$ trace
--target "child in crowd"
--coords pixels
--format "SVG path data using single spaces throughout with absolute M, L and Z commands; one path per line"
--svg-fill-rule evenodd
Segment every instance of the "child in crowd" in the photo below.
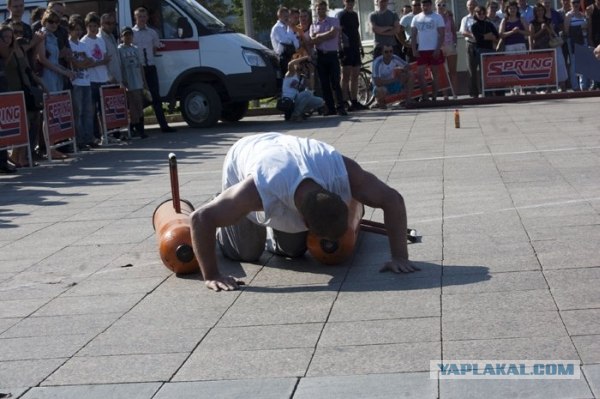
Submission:
M 91 56 L 94 62 L 88 69 L 91 88 L 91 93 L 94 106 L 94 114 L 97 118 L 94 125 L 94 135 L 98 143 L 102 136 L 102 132 L 100 131 L 101 109 L 100 86 L 108 84 L 109 78 L 107 65 L 110 61 L 110 57 L 107 53 L 106 45 L 103 39 L 99 34 L 100 22 L 100 18 L 95 12 L 89 12 L 85 18 L 85 25 L 87 33 L 80 41 L 90 48 Z
M 121 33 L 121 39 L 123 43 L 119 45 L 118 50 L 122 68 L 123 84 L 127 90 L 127 97 L 130 119 L 130 128 L 133 134 L 139 135 L 142 139 L 148 137 L 144 132 L 143 97 L 143 91 L 147 86 L 145 79 L 142 61 L 141 60 L 141 54 L 138 48 L 133 45 L 133 30 L 129 27 L 124 27 Z
M 309 60 L 308 55 L 291 60 L 288 65 L 288 70 L 284 78 L 282 86 L 282 97 L 287 97 L 294 101 L 294 107 L 291 116 L 291 121 L 301 121 L 307 112 L 318 109 L 324 106 L 324 100 L 320 97 L 314 95 L 310 90 L 306 89 L 303 81 L 304 77 L 303 72 L 307 72 Z
M 94 117 L 94 105 L 92 99 L 91 89 L 88 68 L 94 65 L 91 53 L 91 49 L 83 42 L 79 41 L 85 29 L 81 21 L 76 19 L 71 19 L 68 26 L 69 30 L 69 43 L 72 53 L 71 66 L 76 75 L 72 82 L 73 87 L 72 92 L 72 99 L 78 149 L 84 151 L 97 145 L 94 141 L 93 129 Z

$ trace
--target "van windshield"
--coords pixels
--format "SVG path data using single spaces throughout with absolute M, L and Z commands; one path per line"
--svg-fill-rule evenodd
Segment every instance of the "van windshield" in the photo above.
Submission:
M 209 11 L 201 5 L 195 0 L 180 0 L 178 3 L 181 7 L 185 9 L 188 14 L 208 30 L 214 33 L 229 32 L 230 30 L 229 28 Z

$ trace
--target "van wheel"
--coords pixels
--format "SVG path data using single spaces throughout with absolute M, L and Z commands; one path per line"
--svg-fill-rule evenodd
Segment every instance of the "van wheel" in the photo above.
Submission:
M 244 101 L 240 102 L 236 102 L 225 105 L 222 110 L 220 119 L 224 122 L 236 122 L 242 119 L 246 114 L 248 110 L 249 105 L 248 101 Z
M 190 127 L 209 127 L 213 126 L 217 123 L 220 116 L 222 107 L 220 99 L 215 89 L 208 84 L 202 83 L 196 83 L 191 85 L 183 91 L 181 98 L 181 109 L 183 118 Z

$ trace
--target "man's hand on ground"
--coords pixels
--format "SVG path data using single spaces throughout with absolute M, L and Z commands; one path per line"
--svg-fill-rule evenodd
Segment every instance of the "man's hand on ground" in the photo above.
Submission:
M 244 281 L 238 279 L 232 276 L 223 276 L 219 275 L 216 279 L 208 280 L 205 281 L 206 287 L 213 290 L 218 292 L 222 290 L 227 291 L 235 290 L 239 289 L 239 286 L 245 284 Z
M 386 262 L 384 266 L 380 270 L 380 272 L 384 272 L 391 271 L 395 273 L 409 273 L 420 270 L 414 263 L 407 259 L 393 259 L 393 260 Z

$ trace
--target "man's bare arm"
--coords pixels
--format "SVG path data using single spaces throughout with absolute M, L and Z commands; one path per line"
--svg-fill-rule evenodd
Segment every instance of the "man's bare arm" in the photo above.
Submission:
M 215 249 L 217 228 L 232 225 L 252 211 L 262 210 L 262 203 L 252 177 L 247 177 L 245 180 L 227 189 L 210 202 L 191 214 L 191 233 L 193 249 L 200 266 L 205 283 L 210 288 L 216 290 L 230 290 L 238 288 L 237 282 L 234 278 L 221 275 L 218 268 Z
M 344 156 L 344 161 L 348 172 L 352 194 L 355 199 L 368 206 L 375 208 L 381 208 L 384 213 L 384 221 L 389 240 L 392 260 L 386 264 L 382 270 L 390 270 L 396 272 L 411 272 L 417 269 L 409 260 L 406 235 L 407 227 L 407 221 L 406 210 L 403 198 L 398 192 L 361 167 L 354 161 Z

